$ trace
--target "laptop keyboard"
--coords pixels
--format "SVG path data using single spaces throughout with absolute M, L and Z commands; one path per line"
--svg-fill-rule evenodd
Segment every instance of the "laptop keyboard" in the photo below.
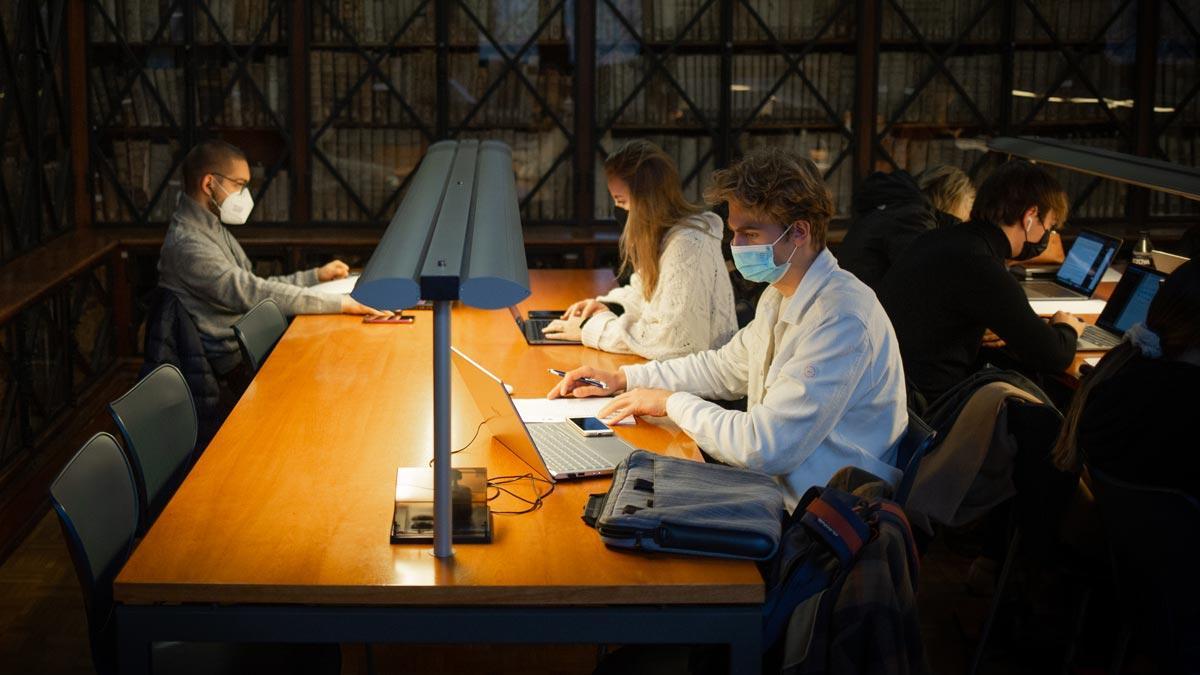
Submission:
M 554 474 L 571 473 L 612 469 L 615 464 L 589 447 L 584 439 L 563 424 L 549 423 L 527 424 L 528 430 L 548 469 Z
M 1041 281 L 1025 282 L 1025 289 L 1028 297 L 1032 298 L 1051 297 L 1071 297 L 1079 295 L 1053 282 Z
M 1081 338 L 1094 345 L 1107 348 L 1112 348 L 1117 346 L 1120 342 L 1122 338 L 1092 325 L 1087 325 L 1082 333 Z
M 539 340 L 544 339 L 543 330 L 553 320 L 545 319 L 526 319 L 523 325 L 527 337 L 531 340 Z

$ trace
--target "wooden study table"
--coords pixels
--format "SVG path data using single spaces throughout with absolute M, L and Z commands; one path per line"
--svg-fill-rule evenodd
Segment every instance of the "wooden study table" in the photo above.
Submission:
M 759 670 L 763 582 L 750 562 L 622 552 L 607 549 L 580 518 L 588 494 L 607 490 L 609 479 L 562 481 L 537 512 L 496 518 L 492 544 L 456 544 L 453 559 L 433 559 L 430 545 L 390 545 L 396 467 L 426 464 L 432 455 L 432 315 L 417 310 L 415 325 L 368 325 L 351 316 L 310 316 L 296 318 L 230 416 L 115 580 L 122 671 L 148 673 L 151 641 L 491 643 L 717 643 L 730 645 L 733 673 Z M 451 343 L 515 387 L 515 396 L 542 396 L 555 383 L 547 367 L 568 369 L 583 363 L 610 369 L 640 360 L 573 346 L 529 347 L 507 312 L 455 308 Z M 534 293 L 521 310 L 558 308 L 611 287 L 612 275 L 605 271 L 531 271 Z M 670 422 L 644 420 L 616 432 L 633 445 L 678 456 L 699 457 L 694 442 Z M 489 476 L 524 474 L 530 470 L 482 428 L 478 438 L 453 459 L 456 466 L 487 466 Z M 452 449 L 466 445 L 482 418 L 454 372 Z M 503 496 L 492 508 L 520 509 L 521 503 Z

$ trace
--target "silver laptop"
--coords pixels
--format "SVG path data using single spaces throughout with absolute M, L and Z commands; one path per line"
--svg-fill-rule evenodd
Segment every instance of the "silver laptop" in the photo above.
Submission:
M 1028 298 L 1042 300 L 1085 300 L 1091 297 L 1121 244 L 1121 239 L 1084 229 L 1078 235 L 1053 280 L 1033 280 L 1020 282 Z
M 452 359 L 493 436 L 543 478 L 553 481 L 591 476 L 610 475 L 618 463 L 635 449 L 615 436 L 586 438 L 572 429 L 568 422 L 548 423 L 525 423 L 520 417 L 505 385 L 501 380 L 457 349 L 452 347 Z
M 1189 261 L 1189 258 L 1156 250 L 1151 252 L 1153 264 L 1155 269 L 1164 273 L 1169 274 L 1184 263 Z
M 1126 270 L 1095 324 L 1086 327 L 1077 343 L 1077 351 L 1108 351 L 1120 344 L 1126 330 L 1134 324 L 1145 321 L 1150 304 L 1167 275 L 1163 272 L 1140 266 L 1130 265 Z

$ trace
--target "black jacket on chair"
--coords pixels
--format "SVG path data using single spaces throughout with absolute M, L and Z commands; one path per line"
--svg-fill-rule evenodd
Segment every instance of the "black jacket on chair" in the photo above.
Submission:
M 143 377 L 160 364 L 169 363 L 178 367 L 184 376 L 196 405 L 200 429 L 199 439 L 209 439 L 220 423 L 220 385 L 207 357 L 197 329 L 192 319 L 174 293 L 159 286 L 154 292 L 148 311 L 145 338 L 144 362 L 139 377 Z
M 865 179 L 853 202 L 853 221 L 837 253 L 839 266 L 849 271 L 878 293 L 884 277 L 893 263 L 917 236 L 937 226 L 935 211 L 912 176 L 904 171 L 898 170 L 891 173 L 875 172 Z

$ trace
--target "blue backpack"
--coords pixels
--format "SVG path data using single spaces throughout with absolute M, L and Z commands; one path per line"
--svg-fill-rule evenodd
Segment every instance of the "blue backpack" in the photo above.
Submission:
M 797 507 L 785 520 L 778 554 L 769 561 L 760 565 L 766 587 L 766 600 L 764 604 L 764 649 L 775 647 L 780 642 L 796 608 L 813 596 L 828 589 L 832 598 L 836 598 L 841 585 L 863 546 L 876 536 L 880 527 L 897 527 L 902 529 L 909 544 L 909 563 L 915 571 L 919 561 L 907 519 L 898 505 L 888 500 L 870 501 L 834 488 L 814 487 L 807 491 Z M 822 602 L 818 622 L 827 621 L 833 609 L 834 602 Z

